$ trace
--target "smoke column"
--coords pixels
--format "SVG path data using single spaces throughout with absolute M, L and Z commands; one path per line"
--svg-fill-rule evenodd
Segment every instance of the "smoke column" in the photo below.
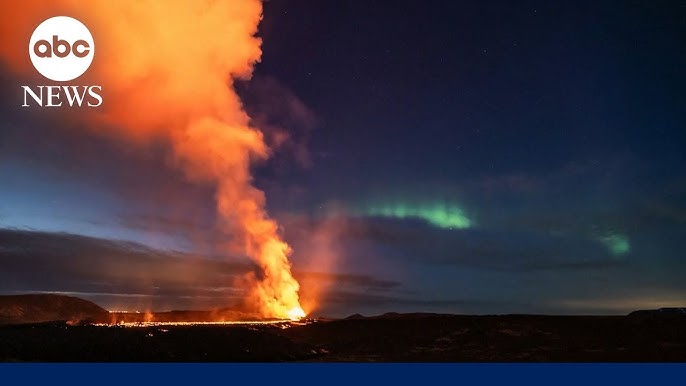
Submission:
M 161 139 L 168 142 L 173 152 L 174 165 L 193 181 L 212 184 L 216 189 L 216 205 L 222 228 L 230 241 L 230 247 L 250 257 L 261 269 L 260 274 L 249 274 L 242 281 L 248 288 L 247 302 L 264 316 L 297 319 L 305 315 L 299 303 L 299 285 L 292 275 L 289 261 L 290 247 L 279 236 L 277 223 L 266 214 L 264 193 L 253 186 L 250 170 L 251 163 L 269 157 L 269 150 L 259 130 L 249 126 L 249 120 L 233 87 L 234 78 L 250 78 L 254 65 L 261 57 L 261 40 L 255 36 L 262 13 L 262 3 L 257 0 L 195 1 L 93 1 L 83 2 L 63 0 L 49 3 L 25 1 L 8 4 L 1 17 L 2 58 L 11 69 L 21 74 L 36 73 L 28 60 L 27 46 L 31 33 L 38 24 L 49 17 L 61 15 L 76 17 L 90 29 L 95 41 L 95 59 L 85 75 L 68 84 L 102 84 L 104 104 L 94 112 L 77 111 L 72 114 L 103 131 L 111 130 L 138 145 Z M 53 84 L 45 79 L 42 84 Z

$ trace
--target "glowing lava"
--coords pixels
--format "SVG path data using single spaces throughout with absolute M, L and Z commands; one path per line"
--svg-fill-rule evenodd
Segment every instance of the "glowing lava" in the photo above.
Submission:
M 289 319 L 293 321 L 296 321 L 301 319 L 305 317 L 307 315 L 306 314 L 303 309 L 299 306 L 298 306 L 289 310 L 287 314 Z

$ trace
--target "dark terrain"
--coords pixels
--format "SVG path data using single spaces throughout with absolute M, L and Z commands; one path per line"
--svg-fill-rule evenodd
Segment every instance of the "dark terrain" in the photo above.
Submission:
M 80 321 L 94 319 L 102 319 L 110 317 L 108 311 L 89 301 L 74 297 L 50 294 L 31 294 L 24 295 L 0 296 L 0 325 L 5 324 L 30 323 L 59 320 L 62 321 Z
M 585 362 L 604 361 L 686 361 L 686 314 L 677 310 L 638 311 L 627 316 L 545 316 L 523 315 L 479 316 L 424 314 L 387 314 L 376 317 L 356 316 L 341 320 L 321 320 L 302 325 L 286 323 L 267 325 L 217 325 L 132 327 L 92 325 L 86 320 L 76 324 L 65 321 L 0 325 L 0 361 L 316 361 L 581 361 Z

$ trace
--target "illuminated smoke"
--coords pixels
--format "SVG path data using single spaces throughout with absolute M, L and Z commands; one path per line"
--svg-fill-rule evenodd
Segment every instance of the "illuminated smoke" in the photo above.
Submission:
M 64 15 L 75 17 L 89 27 L 95 40 L 96 52 L 92 67 L 73 84 L 97 84 L 103 87 L 103 106 L 95 112 L 77 111 L 78 117 L 87 117 L 92 126 L 107 133 L 114 130 L 122 137 L 142 146 L 155 139 L 169 142 L 174 154 L 174 162 L 192 181 L 211 184 L 216 188 L 216 203 L 222 229 L 230 241 L 230 248 L 245 254 L 255 261 L 262 272 L 246 276 L 241 282 L 248 287 L 248 303 L 265 317 L 298 318 L 304 316 L 298 298 L 299 284 L 292 276 L 289 260 L 290 248 L 279 236 L 277 223 L 266 214 L 264 193 L 252 186 L 250 167 L 253 162 L 267 158 L 270 153 L 259 130 L 249 126 L 249 120 L 233 87 L 234 78 L 250 78 L 254 65 L 261 57 L 260 39 L 255 37 L 262 12 L 262 3 L 256 0 L 198 1 L 138 1 L 134 2 L 100 1 L 78 2 L 66 0 L 51 3 L 24 1 L 7 4 L 2 15 L 2 57 L 11 68 L 22 74 L 33 74 L 34 70 L 28 61 L 27 46 L 32 29 L 49 16 Z

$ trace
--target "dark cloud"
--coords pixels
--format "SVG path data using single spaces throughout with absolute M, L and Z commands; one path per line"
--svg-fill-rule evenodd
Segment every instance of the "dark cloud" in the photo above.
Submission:
M 2 266 L 0 291 L 36 290 L 41 291 L 64 291 L 125 296 L 136 294 L 147 296 L 149 308 L 156 306 L 154 297 L 194 296 L 205 297 L 210 295 L 217 300 L 224 297 L 234 301 L 239 294 L 232 286 L 234 278 L 254 268 L 246 261 L 222 261 L 178 252 L 152 249 L 141 244 L 124 241 L 100 239 L 69 234 L 0 229 L 0 262 Z
M 229 236 L 223 233 L 214 226 L 214 216 L 210 214 L 205 215 L 189 216 L 189 212 L 175 208 L 163 214 L 165 206 L 154 211 L 136 212 L 119 215 L 119 225 L 127 229 L 148 234 L 154 234 L 170 236 L 178 240 L 186 240 L 189 244 L 189 248 L 196 252 L 206 255 L 226 256 L 228 248 L 226 246 Z M 188 206 L 186 210 L 190 210 L 193 206 Z
M 190 218 L 178 216 L 158 216 L 147 214 L 135 213 L 121 216 L 120 221 L 121 225 L 127 228 L 138 230 L 153 231 L 158 231 L 163 233 L 178 234 L 188 234 L 199 229 L 205 230 L 212 227 L 212 224 L 204 223 L 196 218 Z
M 392 309 L 396 306 L 417 306 L 420 308 L 450 307 L 451 308 L 469 306 L 467 307 L 481 306 L 498 303 L 493 301 L 466 299 L 451 299 L 445 300 L 416 298 L 384 295 L 366 293 L 342 291 L 335 291 L 326 299 L 331 303 L 331 307 L 338 305 L 343 305 L 347 306 L 354 305 L 359 308 L 374 306 L 387 306 Z
M 311 166 L 311 159 L 308 148 L 311 132 L 317 127 L 318 119 L 313 111 L 289 88 L 274 77 L 263 75 L 257 75 L 249 81 L 240 81 L 235 84 L 254 126 L 259 128 L 265 134 L 270 146 L 277 152 L 277 162 L 287 162 L 293 158 L 300 166 Z
M 304 272 L 296 271 L 295 274 L 299 280 L 305 281 L 328 282 L 333 282 L 339 287 L 347 286 L 348 287 L 356 287 L 365 291 L 382 292 L 386 292 L 400 287 L 403 284 L 397 281 L 379 279 L 368 275 L 337 274 L 318 272 Z
M 325 307 L 321 312 L 337 315 L 345 315 L 345 312 L 351 310 L 362 313 L 367 312 L 380 313 L 385 311 L 404 312 L 420 310 L 425 311 L 451 310 L 451 312 L 462 313 L 481 313 L 484 309 L 501 307 L 504 306 L 503 302 L 480 299 L 427 299 L 419 297 L 401 296 L 393 296 L 370 293 L 346 291 L 336 291 L 328 295 Z
M 7 293 L 38 292 L 64 292 L 91 299 L 106 307 L 143 309 L 202 308 L 226 307 L 240 303 L 243 294 L 241 289 L 234 286 L 235 278 L 256 268 L 246 259 L 235 258 L 231 260 L 196 255 L 175 251 L 154 249 L 138 243 L 89 237 L 65 233 L 53 233 L 13 229 L 0 229 L 0 292 Z M 386 292 L 400 287 L 401 283 L 363 275 L 342 274 L 306 271 L 295 271 L 296 276 L 313 285 L 324 283 L 354 291 Z
M 347 219 L 348 226 L 342 236 L 351 244 L 368 246 L 370 253 L 381 253 L 394 258 L 413 260 L 424 264 L 453 265 L 495 270 L 518 271 L 584 269 L 604 269 L 620 266 L 627 263 L 611 256 L 603 245 L 596 241 L 569 235 L 552 234 L 534 231 L 523 231 L 476 229 L 443 229 L 434 227 L 420 220 L 373 218 Z

